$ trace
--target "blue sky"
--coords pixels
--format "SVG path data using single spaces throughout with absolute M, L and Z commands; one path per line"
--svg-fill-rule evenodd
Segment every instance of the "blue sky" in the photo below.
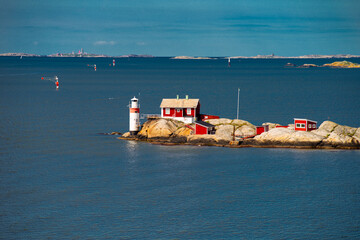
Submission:
M 90 53 L 115 55 L 132 54 L 149 54 L 157 56 L 174 56 L 178 55 L 201 56 L 252 56 L 260 54 L 273 54 L 287 56 L 295 56 L 309 54 L 360 54 L 360 0 L 354 0 L 245 0 L 193 0 L 189 1 L 159 0 L 55 0 L 0 0 L 0 53 L 11 52 L 22 52 L 40 54 L 77 51 L 81 48 Z

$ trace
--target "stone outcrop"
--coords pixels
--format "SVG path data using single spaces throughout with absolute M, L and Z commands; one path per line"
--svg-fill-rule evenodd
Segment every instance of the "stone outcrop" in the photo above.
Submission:
M 130 132 L 127 132 L 123 134 L 122 137 L 126 138 L 130 137 Z
M 322 65 L 325 67 L 345 68 L 360 68 L 360 64 L 356 63 L 354 63 L 347 61 L 337 61 L 339 62 L 335 62 Z
M 230 141 L 225 139 L 221 137 L 217 137 L 216 135 L 191 135 L 187 137 L 187 141 L 189 144 L 196 145 L 211 145 L 209 146 L 213 145 L 217 146 L 221 145 L 225 145 L 229 144 Z
M 320 67 L 318 65 L 312 64 L 304 64 L 298 67 L 301 68 L 307 68 L 316 67 Z
M 320 66 L 313 64 L 304 64 L 298 67 L 303 68 L 320 67 L 324 67 L 341 68 L 360 68 L 360 64 L 356 63 L 354 63 L 347 61 L 338 61 L 336 62 L 324 64 L 321 66 Z
M 297 131 L 291 129 L 285 128 L 274 128 L 266 132 L 265 132 L 253 138 L 254 139 L 245 140 L 245 144 L 265 145 L 292 146 L 306 146 L 313 147 L 318 145 L 322 140 L 324 138 L 311 132 Z
M 269 130 L 274 129 L 272 128 L 276 128 L 276 126 L 281 126 L 281 124 L 275 123 L 265 122 L 267 123 L 262 123 L 262 125 L 268 125 L 269 126 Z
M 270 130 L 254 137 L 257 128 L 252 124 L 244 120 L 218 119 L 206 120 L 215 126 L 216 132 L 214 135 L 194 135 L 193 131 L 195 124 L 187 125 L 182 122 L 162 118 L 149 120 L 143 124 L 141 131 L 136 136 L 132 136 L 128 133 L 123 134 L 119 139 L 127 139 L 147 141 L 164 144 L 183 144 L 209 146 L 248 147 L 274 147 L 329 148 L 360 149 L 360 128 L 354 128 L 342 125 L 329 121 L 323 122 L 318 129 L 309 132 L 301 131 L 296 131 L 292 128 L 275 128 L 280 124 L 272 123 L 264 123 L 270 125 Z
M 346 126 L 336 124 L 336 123 L 329 121 L 325 121 L 320 125 L 319 129 L 312 131 L 322 136 L 324 136 L 322 143 L 323 146 L 334 147 L 347 147 L 360 146 L 360 139 L 358 133 L 360 133 L 360 128 L 354 128 Z
M 179 128 L 174 132 L 174 136 L 180 137 L 182 136 L 186 137 L 192 134 L 192 129 L 189 128 L 185 126 Z M 194 129 L 194 126 L 193 127 Z
M 215 134 L 218 139 L 220 139 L 228 141 L 232 141 L 234 137 L 234 133 L 236 137 L 237 136 L 251 136 L 255 135 L 256 131 L 256 127 L 252 124 L 247 121 L 238 119 L 233 120 L 224 118 L 219 118 L 221 119 L 212 119 L 205 121 L 211 124 L 215 125 L 216 132 Z
M 181 122 L 161 118 L 159 119 L 150 120 L 144 123 L 138 135 L 141 138 L 167 138 L 171 136 L 178 128 L 183 126 L 184 124 Z
M 217 138 L 223 139 L 229 141 L 231 141 L 233 139 L 233 135 L 235 131 L 235 130 L 234 126 L 226 124 L 227 125 L 219 125 L 215 127 L 216 131 L 216 133 L 215 134 Z
M 285 146 L 289 147 L 293 146 L 298 147 L 329 148 L 360 148 L 360 128 L 354 128 L 346 126 L 339 125 L 330 121 L 326 121 L 321 124 L 319 128 L 310 132 L 300 131 L 296 131 L 290 128 L 275 128 L 261 134 L 257 136 L 252 139 L 245 140 L 243 144 L 247 145 L 268 146 Z
M 205 122 L 207 122 L 211 124 L 216 126 L 220 125 L 229 124 L 233 121 L 232 120 L 224 118 L 219 118 L 221 119 L 213 119 L 205 120 Z

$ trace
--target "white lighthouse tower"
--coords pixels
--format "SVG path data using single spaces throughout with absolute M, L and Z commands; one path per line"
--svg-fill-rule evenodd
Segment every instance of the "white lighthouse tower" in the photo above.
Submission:
M 129 129 L 130 135 L 136 135 L 139 131 L 140 123 L 139 119 L 140 111 L 138 99 L 135 97 L 133 98 L 132 98 L 130 103 L 129 106 Z

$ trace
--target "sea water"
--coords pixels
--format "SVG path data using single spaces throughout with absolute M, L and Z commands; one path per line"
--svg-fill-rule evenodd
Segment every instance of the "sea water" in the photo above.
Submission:
M 354 127 L 360 127 L 360 69 L 306 68 L 284 68 L 289 61 L 298 65 L 306 63 L 325 64 L 336 60 L 319 59 L 263 60 L 232 60 L 230 69 L 226 59 L 206 60 L 177 60 L 166 58 L 130 58 L 116 59 L 116 67 L 111 66 L 113 58 L 31 58 L 1 57 L 0 65 L 0 239 L 255 239 L 319 239 L 360 238 L 360 150 L 314 150 L 200 147 L 194 146 L 161 146 L 138 142 L 116 140 L 115 136 L 98 135 L 114 131 L 128 132 L 128 102 L 134 96 L 140 98 L 141 113 L 159 114 L 162 98 L 188 97 L 201 99 L 201 112 L 228 118 L 236 118 L 238 87 L 240 91 L 239 118 L 257 125 L 267 122 L 276 122 L 284 125 L 293 122 L 293 118 L 306 118 L 321 122 L 328 120 Z M 54 83 L 40 78 L 58 76 L 61 87 L 57 91 Z M 97 64 L 97 71 L 87 65 Z M 356 63 L 360 59 L 349 59 Z

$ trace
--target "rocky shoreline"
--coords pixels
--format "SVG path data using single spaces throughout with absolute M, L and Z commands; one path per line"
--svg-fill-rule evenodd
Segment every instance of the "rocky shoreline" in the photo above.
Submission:
M 216 146 L 221 147 L 239 148 L 248 147 L 271 148 L 290 148 L 313 149 L 360 149 L 360 128 L 356 128 L 345 126 L 329 121 L 323 122 L 318 129 L 309 132 L 297 131 L 293 130 L 291 123 L 288 128 L 276 128 L 281 124 L 267 123 L 270 127 L 269 131 L 255 136 L 256 128 L 253 124 L 243 120 L 219 119 L 214 119 L 206 121 L 214 125 L 217 132 L 213 135 L 196 135 L 192 134 L 193 125 L 185 125 L 184 123 L 168 119 L 157 118 L 149 120 L 143 124 L 141 130 L 137 135 L 132 136 L 127 132 L 117 139 L 148 142 L 153 144 L 170 145 Z
M 285 67 L 289 67 L 306 68 L 318 68 L 322 67 L 339 68 L 360 68 L 360 64 L 356 63 L 354 63 L 347 61 L 336 61 L 338 62 L 329 63 L 321 65 L 311 64 L 305 64 L 298 66 L 292 63 L 289 63 L 285 64 Z

